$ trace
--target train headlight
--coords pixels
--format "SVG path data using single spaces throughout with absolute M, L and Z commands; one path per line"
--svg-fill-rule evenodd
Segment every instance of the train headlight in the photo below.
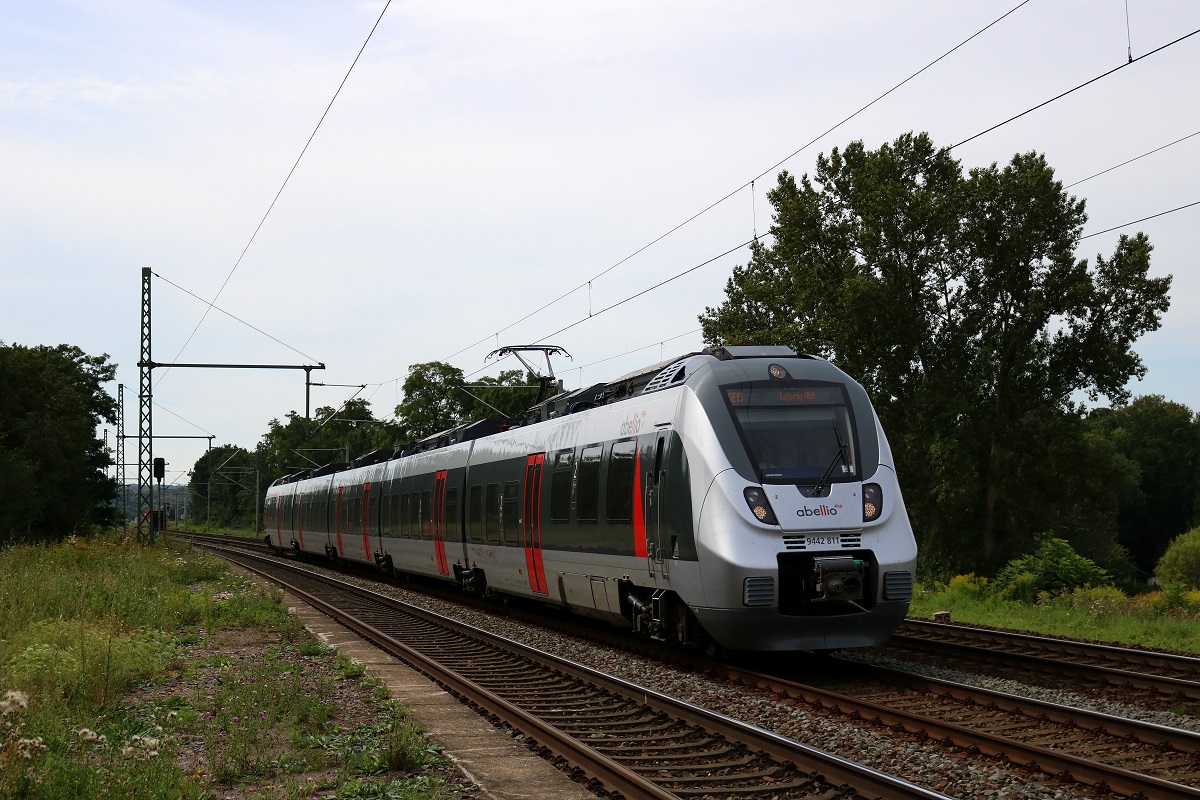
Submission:
M 863 522 L 872 522 L 879 518 L 883 510 L 883 504 L 882 491 L 880 485 L 872 483 L 863 484 L 862 490 L 863 504 Z
M 758 520 L 768 525 L 777 525 L 778 521 L 768 501 L 766 494 L 762 488 L 752 486 L 744 489 L 744 496 L 751 511 Z

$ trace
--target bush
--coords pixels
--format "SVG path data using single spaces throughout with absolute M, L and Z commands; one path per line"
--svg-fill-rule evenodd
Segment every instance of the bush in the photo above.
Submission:
M 967 597 L 982 598 L 988 593 L 989 581 L 986 577 L 976 576 L 973 572 L 963 575 L 958 575 L 951 578 L 945 590 L 947 594 Z
M 1076 588 L 1070 596 L 1070 605 L 1075 608 L 1082 609 L 1094 617 L 1103 616 L 1109 616 L 1126 613 L 1129 605 L 1129 599 L 1125 593 L 1116 587 L 1106 586 L 1100 587 Z
M 1176 583 L 1192 588 L 1200 588 L 1200 528 L 1195 528 L 1173 539 L 1156 566 L 1155 575 L 1160 584 Z
M 1082 588 L 1103 586 L 1110 583 L 1110 576 L 1092 561 L 1079 555 L 1066 540 L 1055 538 L 1048 538 L 1035 553 L 1010 561 L 999 573 L 993 583 L 993 589 L 997 595 L 1005 598 L 1027 602 L 1035 602 L 1040 594 L 1058 595 Z
M 1150 609 L 1152 613 L 1159 615 L 1173 614 L 1181 616 L 1186 616 L 1196 611 L 1200 611 L 1200 604 L 1195 602 L 1195 596 L 1200 593 L 1189 591 L 1187 587 L 1181 583 L 1173 582 L 1166 584 L 1160 592 L 1150 594 Z

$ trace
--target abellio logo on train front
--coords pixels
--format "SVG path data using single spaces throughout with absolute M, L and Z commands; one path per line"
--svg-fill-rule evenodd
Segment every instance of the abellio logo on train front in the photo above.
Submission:
M 804 517 L 827 516 L 837 515 L 840 508 L 842 508 L 842 504 L 836 504 L 832 507 L 822 504 L 816 508 L 802 507 L 796 511 L 797 516 Z

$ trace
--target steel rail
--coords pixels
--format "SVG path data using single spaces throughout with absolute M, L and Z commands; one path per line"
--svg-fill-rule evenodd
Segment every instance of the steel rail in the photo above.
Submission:
M 907 627 L 940 635 L 944 632 L 952 632 L 956 635 L 973 636 L 987 640 L 999 640 L 1042 647 L 1054 650 L 1071 650 L 1076 652 L 1092 654 L 1104 658 L 1112 657 L 1126 661 L 1131 661 L 1200 673 L 1200 656 L 1196 656 L 1126 647 L 1118 645 L 1067 639 L 1015 631 L 977 627 L 909 618 L 902 624 Z
M 403 611 L 528 658 L 566 675 L 581 679 L 621 696 L 632 698 L 655 711 L 666 713 L 712 733 L 734 739 L 781 762 L 794 764 L 800 769 L 820 773 L 831 785 L 848 785 L 863 796 L 903 800 L 950 800 L 945 795 L 741 722 L 487 632 L 383 595 L 296 567 L 243 552 L 236 552 L 237 558 L 265 562 L 277 570 L 299 571 L 305 578 L 335 584 L 338 590 L 367 601 Z M 287 589 L 424 673 L 454 693 L 480 706 L 573 764 L 579 764 L 593 777 L 630 798 L 677 798 L 640 776 L 568 735 L 546 725 L 527 712 L 482 687 L 446 669 L 433 660 L 289 581 L 251 564 L 241 565 Z
M 1135 796 L 1140 794 L 1172 800 L 1200 798 L 1196 788 L 1063 752 L 930 717 L 771 675 L 673 654 L 670 660 L 684 666 L 852 716 L 857 716 L 962 747 L 1055 775 L 1069 774 L 1077 783 L 1105 786 L 1120 794 Z M 882 683 L 900 683 L 967 702 L 983 701 L 1005 710 L 1120 736 L 1128 736 L 1149 745 L 1164 743 L 1182 753 L 1200 753 L 1200 735 L 1192 732 L 937 679 L 866 665 L 856 665 L 857 669 L 876 673 Z M 561 663 L 561 668 L 622 695 L 637 692 L 648 700 L 661 696 L 609 675 L 600 680 L 592 670 L 434 614 L 440 624 L 448 624 L 540 660 L 553 659 Z M 715 725 L 710 712 L 667 697 L 668 706 L 651 706 L 703 727 Z M 347 586 L 343 589 L 377 602 L 394 603 L 399 602 L 358 587 Z M 761 744 L 763 751 L 780 760 L 794 759 L 794 754 L 774 749 L 769 742 Z M 662 658 L 666 652 L 658 648 L 646 655 Z M 790 747 L 798 743 L 782 740 Z M 850 775 L 837 778 L 849 782 Z M 767 737 L 780 738 L 762 730 Z
M 1011 651 L 987 646 L 987 641 L 1018 642 L 1024 641 L 1007 632 L 1002 636 L 992 636 L 990 629 L 956 628 L 955 633 L 963 630 L 971 632 L 969 636 L 981 643 L 975 644 L 951 640 L 899 633 L 892 636 L 892 642 L 918 650 L 927 649 L 961 653 L 966 652 L 984 660 L 1019 666 L 1028 670 L 1032 664 L 1047 672 L 1111 684 L 1149 690 L 1168 696 L 1200 700 L 1200 681 L 1136 671 L 1109 666 L 1076 662 L 1050 656 Z M 1079 643 L 1070 640 L 1046 639 L 1042 637 L 1028 637 L 1028 640 L 1039 640 L 1052 644 L 1062 643 L 1062 650 Z M 1132 654 L 1143 651 L 1127 650 Z M 1125 648 L 1114 648 L 1108 652 Z
M 1088 709 L 1056 703 L 958 682 L 915 674 L 872 665 L 858 666 L 880 674 L 880 680 L 903 684 L 918 690 L 926 690 L 934 694 L 968 702 L 985 702 L 1005 711 L 1014 711 L 1030 717 L 1043 717 L 1050 721 L 1074 725 L 1087 730 L 1102 731 L 1112 735 L 1126 737 L 1151 745 L 1164 744 L 1181 753 L 1200 753 L 1200 734 L 1193 731 L 1114 715 Z
M 841 713 L 877 721 L 881 724 L 950 743 L 966 749 L 976 749 L 985 756 L 1001 757 L 1015 764 L 1033 767 L 1052 775 L 1066 774 L 1080 784 L 1106 787 L 1119 794 L 1136 797 L 1142 796 L 1165 800 L 1195 800 L 1200 797 L 1200 789 L 1036 745 L 939 720 L 928 716 L 890 707 L 836 692 L 746 670 L 732 669 L 727 673 L 731 678 Z M 1181 731 L 1175 731 L 1185 738 L 1192 749 L 1200 746 L 1200 737 Z
M 239 565 L 282 587 L 387 652 L 401 659 L 455 695 L 476 705 L 546 748 L 556 756 L 564 758 L 609 789 L 639 800 L 678 800 L 675 796 L 545 723 L 502 698 L 446 669 L 435 661 L 292 582 L 255 565 L 238 561 Z M 303 571 L 308 579 L 323 579 L 316 574 Z M 237 553 L 242 558 L 261 558 L 245 553 Z M 286 568 L 274 562 L 275 569 Z M 221 546 L 206 545 L 213 550 Z

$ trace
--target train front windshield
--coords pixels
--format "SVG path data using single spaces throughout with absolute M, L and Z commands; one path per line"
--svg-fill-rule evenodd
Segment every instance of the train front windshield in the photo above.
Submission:
M 815 484 L 824 477 L 829 483 L 859 480 L 854 416 L 845 390 L 841 385 L 831 383 L 770 381 L 726 385 L 721 389 L 744 442 L 763 483 Z

